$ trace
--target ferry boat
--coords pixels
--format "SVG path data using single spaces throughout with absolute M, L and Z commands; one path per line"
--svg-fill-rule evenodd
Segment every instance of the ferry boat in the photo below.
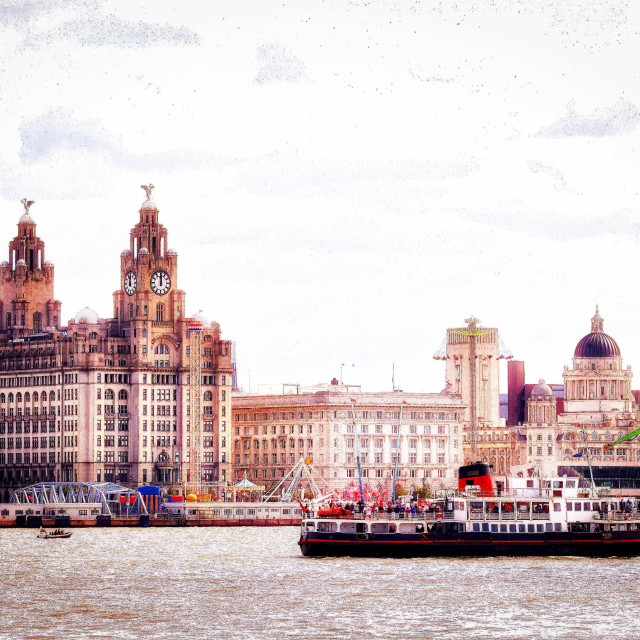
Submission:
M 303 516 L 299 545 L 303 556 L 446 557 L 531 556 L 640 556 L 640 516 L 637 499 L 598 495 L 596 491 L 579 488 L 578 478 L 560 477 L 549 478 L 533 477 L 506 478 L 502 483 L 493 484 L 487 464 L 475 463 L 460 468 L 458 490 L 432 502 L 427 508 L 416 513 L 350 513 L 337 509 L 318 511 L 308 510 Z

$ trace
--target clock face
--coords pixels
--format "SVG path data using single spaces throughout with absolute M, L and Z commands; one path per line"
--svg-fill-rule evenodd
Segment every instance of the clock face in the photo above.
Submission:
M 153 292 L 159 295 L 164 295 L 169 291 L 171 284 L 170 277 L 165 271 L 161 270 L 156 270 L 153 274 L 150 281 L 150 285 Z
M 125 275 L 124 282 L 124 290 L 127 295 L 131 296 L 135 291 L 137 287 L 137 277 L 134 271 L 130 271 Z

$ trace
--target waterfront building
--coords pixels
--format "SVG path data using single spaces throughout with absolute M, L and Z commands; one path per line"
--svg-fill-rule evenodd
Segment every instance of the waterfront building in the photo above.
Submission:
M 283 393 L 273 392 L 265 395 L 233 394 L 233 458 L 234 480 L 239 480 L 246 474 L 254 482 L 270 486 L 278 482 L 301 457 L 310 459 L 316 471 L 337 491 L 351 493 L 358 488 L 357 457 L 359 453 L 365 493 L 391 497 L 396 455 L 399 450 L 397 486 L 408 492 L 423 487 L 435 488 L 454 485 L 456 470 L 463 460 L 462 440 L 465 409 L 461 395 L 452 392 L 449 385 L 440 393 L 362 392 L 359 388 L 340 384 L 334 379 L 331 384 L 305 388 L 298 385 L 281 386 Z
M 202 312 L 190 317 L 185 314 L 185 292 L 178 288 L 178 253 L 168 248 L 168 230 L 160 223 L 149 185 L 146 199 L 139 210 L 139 220 L 130 232 L 129 245 L 120 255 L 120 288 L 113 295 L 113 317 L 104 319 L 91 309 L 82 309 L 65 327 L 60 324 L 61 303 L 54 298 L 54 265 L 46 260 L 44 242 L 36 236 L 36 225 L 30 213 L 31 202 L 23 201 L 25 210 L 18 224 L 18 234 L 9 244 L 9 260 L 0 267 L 0 486 L 9 488 L 44 480 L 69 481 L 110 481 L 133 485 L 150 482 L 166 485 L 230 480 L 230 441 L 226 427 L 229 419 L 233 370 L 232 345 L 221 337 L 220 326 Z M 200 344 L 199 377 L 191 383 L 191 345 Z M 198 340 L 192 340 L 189 326 L 202 327 Z M 190 469 L 199 469 L 200 478 L 189 477 Z
M 522 457 L 524 468 L 539 468 L 548 473 L 576 473 L 588 480 L 592 470 L 597 484 L 608 484 L 614 488 L 640 489 L 640 443 L 634 438 L 611 449 L 606 446 L 638 427 L 638 407 L 632 388 L 632 366 L 623 367 L 621 350 L 616 341 L 603 330 L 603 320 L 597 307 L 591 322 L 591 331 L 579 341 L 574 350 L 572 367 L 564 366 L 564 387 L 562 398 L 556 398 L 553 389 L 542 381 L 534 387 L 526 401 L 526 422 L 520 429 L 527 439 L 518 441 L 523 449 Z
M 506 428 L 505 419 L 500 417 L 499 366 L 500 360 L 511 357 L 510 352 L 501 347 L 497 328 L 487 328 L 479 326 L 480 321 L 475 316 L 466 320 L 467 326 L 447 329 L 445 350 L 436 352 L 435 359 L 446 359 L 446 378 L 452 392 L 460 395 L 465 408 L 464 421 L 464 463 L 483 461 L 493 465 L 494 472 L 502 474 L 519 459 L 513 452 L 513 439 L 515 435 Z

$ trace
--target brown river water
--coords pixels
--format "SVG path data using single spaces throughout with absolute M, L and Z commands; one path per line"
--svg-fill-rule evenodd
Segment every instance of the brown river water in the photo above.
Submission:
M 117 638 L 165 638 L 214 639 L 293 638 L 354 640 L 429 639 L 640 639 L 640 559 L 529 558 L 396 560 L 341 558 L 337 559 L 303 558 L 297 550 L 298 527 L 267 528 L 75 529 L 69 540 L 38 540 L 35 529 L 0 530 L 1 604 L 0 638 L 22 639 Z

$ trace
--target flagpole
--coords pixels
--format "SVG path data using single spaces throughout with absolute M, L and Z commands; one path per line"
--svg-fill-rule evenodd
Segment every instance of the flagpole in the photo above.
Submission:
M 398 428 L 395 463 L 393 481 L 393 485 L 392 502 L 395 503 L 396 499 L 396 488 L 398 468 L 398 462 L 400 450 L 400 436 L 402 420 L 403 404 L 400 404 L 400 415 Z
M 356 446 L 356 454 L 358 474 L 359 479 L 360 495 L 360 499 L 363 503 L 364 501 L 361 466 L 360 456 L 359 437 L 357 432 L 356 419 L 355 406 L 355 402 L 352 398 L 352 417 L 354 430 L 354 434 Z
M 583 424 L 583 429 L 582 433 L 584 438 L 587 455 L 588 464 L 590 473 L 591 485 L 591 490 L 592 494 L 591 497 L 597 497 L 597 493 L 596 486 L 594 480 L 592 468 L 590 452 L 587 440 L 587 435 Z

